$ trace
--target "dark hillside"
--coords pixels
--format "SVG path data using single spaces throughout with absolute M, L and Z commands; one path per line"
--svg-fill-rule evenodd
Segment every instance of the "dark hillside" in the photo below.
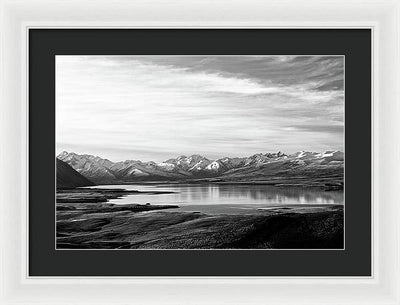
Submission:
M 83 176 L 66 163 L 62 161 L 57 158 L 57 187 L 58 189 L 63 188 L 72 188 L 84 186 L 91 186 L 95 184 Z

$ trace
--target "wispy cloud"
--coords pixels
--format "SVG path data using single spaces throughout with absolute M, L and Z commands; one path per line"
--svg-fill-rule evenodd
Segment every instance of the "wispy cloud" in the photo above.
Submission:
M 57 56 L 56 63 L 57 140 L 58 150 L 64 149 L 94 153 L 113 159 L 128 159 L 161 160 L 180 154 L 202 153 L 210 157 L 216 157 L 251 154 L 255 152 L 278 150 L 289 152 L 304 149 L 316 150 L 343 149 L 343 133 L 336 127 L 343 124 L 344 99 L 343 84 L 343 57 L 249 56 L 230 56 L 224 57 L 204 56 Z

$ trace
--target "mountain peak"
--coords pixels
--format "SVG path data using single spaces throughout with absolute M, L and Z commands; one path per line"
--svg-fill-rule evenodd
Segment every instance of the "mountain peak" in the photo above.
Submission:
M 70 153 L 69 152 L 64 150 L 65 151 L 61 151 L 63 152 L 59 153 L 57 157 L 59 157 L 62 156 L 60 157 L 66 156 Z
M 75 153 L 66 151 L 65 149 L 64 151 L 60 152 L 62 153 L 59 153 L 57 157 L 61 157 L 59 156 L 64 157 L 70 155 L 76 155 Z
M 95 183 L 108 183 L 122 181 L 153 180 L 173 180 L 212 177 L 217 177 L 221 175 L 237 175 L 234 173 L 252 173 L 256 171 L 262 172 L 270 167 L 274 170 L 286 168 L 300 168 L 305 171 L 312 170 L 315 166 L 328 167 L 330 166 L 339 168 L 343 166 L 344 156 L 343 152 L 331 150 L 319 153 L 315 152 L 308 152 L 303 150 L 290 155 L 285 154 L 280 151 L 272 153 L 258 153 L 248 157 L 226 157 L 218 159 L 209 159 L 199 154 L 193 154 L 189 156 L 182 155 L 176 158 L 170 159 L 160 163 L 156 163 L 152 161 L 128 160 L 115 162 L 96 156 L 85 154 L 80 155 L 72 152 L 63 151 L 58 156 L 59 159 L 67 163 L 79 173 Z

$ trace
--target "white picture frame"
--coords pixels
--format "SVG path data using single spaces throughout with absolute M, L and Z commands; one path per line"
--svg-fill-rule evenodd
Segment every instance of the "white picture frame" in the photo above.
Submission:
M 400 137 L 397 132 L 400 128 L 400 0 L 365 1 L 357 0 L 318 1 L 314 0 L 256 1 L 182 1 L 142 0 L 136 1 L 120 0 L 108 1 L 74 0 L 68 1 L 22 0 L 3 0 L 1 4 L 1 92 L 0 129 L 1 153 L 0 157 L 1 241 L 1 304 L 174 304 L 372 304 L 400 304 L 400 220 Z M 234 277 L 78 277 L 29 277 L 27 249 L 28 227 L 27 217 L 28 197 L 28 82 L 27 33 L 30 28 L 370 28 L 372 32 L 372 85 L 372 149 L 372 207 L 373 275 L 369 277 Z

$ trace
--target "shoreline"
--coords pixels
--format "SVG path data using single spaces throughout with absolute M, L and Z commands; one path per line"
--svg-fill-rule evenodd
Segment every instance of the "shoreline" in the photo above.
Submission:
M 255 208 L 250 205 L 245 205 L 249 210 L 227 213 L 225 204 L 219 205 L 226 209 L 221 213 L 217 211 L 218 205 L 207 206 L 215 212 L 193 211 L 182 211 L 186 206 L 170 205 L 136 204 L 113 205 L 107 201 L 112 198 L 118 198 L 127 194 L 142 194 L 137 191 L 107 189 L 87 189 L 62 190 L 58 194 L 56 214 L 57 238 L 57 249 L 298 249 L 342 249 L 344 245 L 344 204 L 286 204 L 265 206 Z M 156 196 L 156 192 L 143 192 Z
M 96 186 L 119 185 L 206 185 L 210 184 L 227 185 L 264 185 L 278 187 L 287 187 L 308 188 L 312 188 L 321 189 L 327 191 L 340 191 L 344 190 L 344 186 L 342 181 L 334 182 L 330 182 L 324 181 L 324 177 L 321 181 L 316 181 L 312 183 L 307 183 L 301 182 L 301 180 L 297 182 L 292 179 L 260 180 L 248 181 L 224 181 L 217 178 L 204 178 L 206 179 L 186 180 L 171 180 L 149 181 L 116 181 L 108 183 L 97 184 L 93 186 L 81 187 L 82 188 L 95 188 Z M 325 178 L 330 181 L 332 180 L 331 176 L 330 178 Z

